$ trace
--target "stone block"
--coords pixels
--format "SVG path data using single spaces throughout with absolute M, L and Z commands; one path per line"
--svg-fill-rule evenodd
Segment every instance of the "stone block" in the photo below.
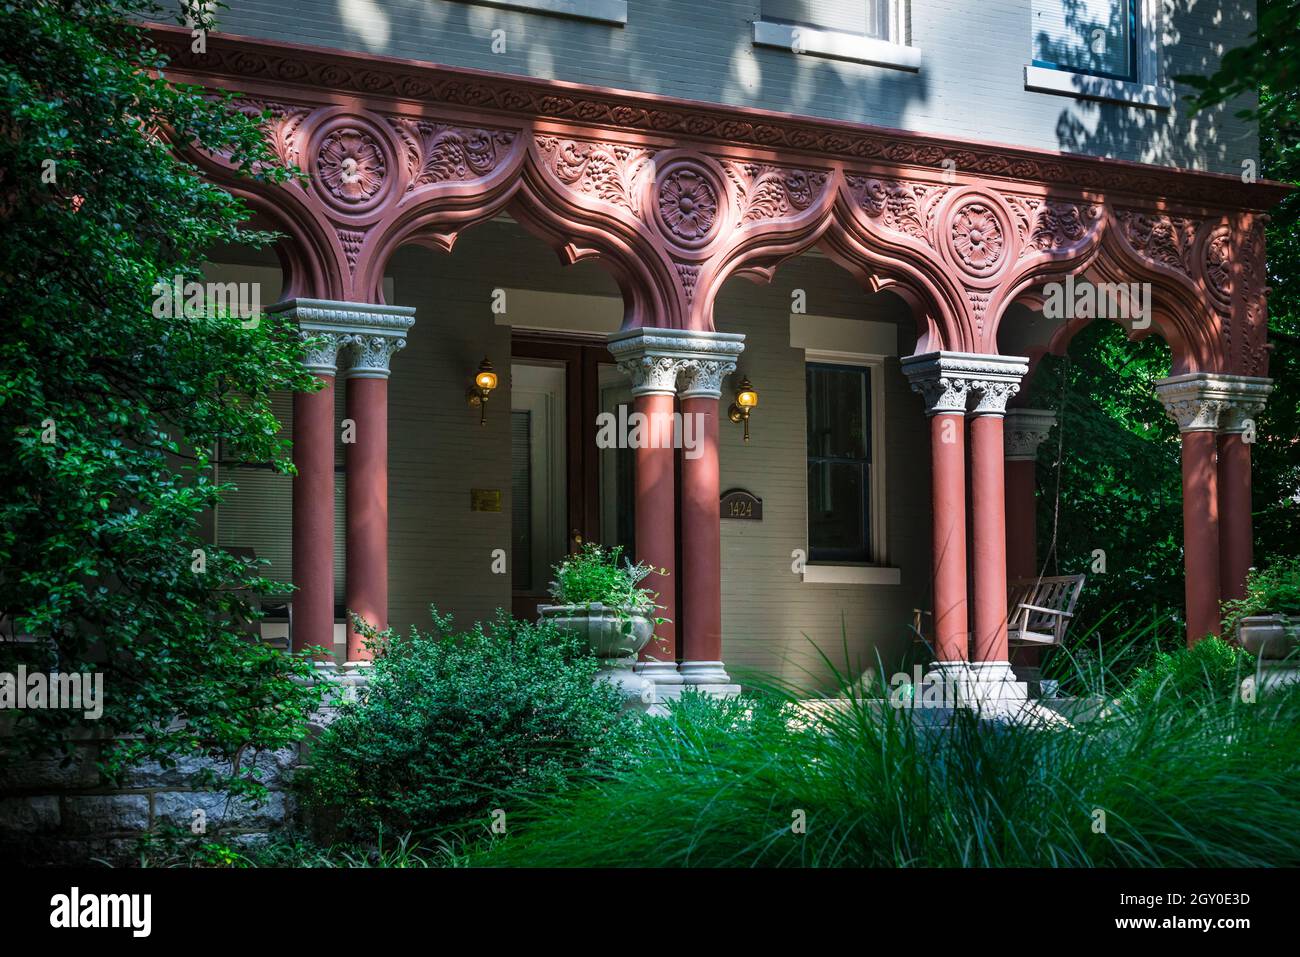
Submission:
M 142 831 L 148 828 L 150 821 L 149 796 L 141 794 L 112 794 L 108 795 L 72 795 L 64 797 L 62 808 L 64 826 L 72 833 L 107 834 L 123 831 Z

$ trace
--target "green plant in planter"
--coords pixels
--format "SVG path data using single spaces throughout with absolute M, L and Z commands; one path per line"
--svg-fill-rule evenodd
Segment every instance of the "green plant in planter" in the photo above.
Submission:
M 657 603 L 658 594 L 640 585 L 652 573 L 667 575 L 667 569 L 657 569 L 645 562 L 634 564 L 622 557 L 622 546 L 605 547 L 595 543 L 586 543 L 577 554 L 568 556 L 554 566 L 555 578 L 548 591 L 557 604 L 587 606 L 599 604 L 611 609 L 619 616 L 624 632 L 631 632 L 633 615 L 650 616 L 656 625 L 667 623 L 668 619 L 653 616 L 654 611 L 663 607 Z
M 1251 569 L 1248 575 L 1245 597 L 1223 603 L 1225 636 L 1235 634 L 1241 620 L 1248 617 L 1277 614 L 1300 619 L 1300 556 L 1276 561 L 1265 569 Z

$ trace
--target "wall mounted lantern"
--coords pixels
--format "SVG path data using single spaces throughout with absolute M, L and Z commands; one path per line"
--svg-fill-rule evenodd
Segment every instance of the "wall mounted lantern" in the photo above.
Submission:
M 468 403 L 471 407 L 478 406 L 480 410 L 480 425 L 485 425 L 486 417 L 486 406 L 490 393 L 498 386 L 498 377 L 489 359 L 485 357 L 479 366 L 472 385 L 468 389 L 466 394 Z
M 746 375 L 741 381 L 735 396 L 735 400 L 731 405 L 728 412 L 728 418 L 734 423 L 744 423 L 744 442 L 748 443 L 750 437 L 749 428 L 749 422 L 751 411 L 758 405 L 758 394 L 751 384 Z

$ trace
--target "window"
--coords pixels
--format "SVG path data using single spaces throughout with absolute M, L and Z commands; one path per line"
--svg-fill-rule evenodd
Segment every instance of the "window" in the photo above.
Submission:
M 868 367 L 812 362 L 806 369 L 808 528 L 810 562 L 866 563 L 871 561 L 872 444 L 871 371 Z
M 1031 0 L 1032 32 L 1032 66 L 1136 82 L 1138 77 L 1139 0 Z
M 889 40 L 889 0 L 762 0 L 762 19 L 769 21 L 860 35 L 883 40 Z
M 762 0 L 760 17 L 753 24 L 755 45 L 784 49 L 793 53 L 859 62 L 873 65 L 919 72 L 922 52 L 909 43 L 909 0 Z

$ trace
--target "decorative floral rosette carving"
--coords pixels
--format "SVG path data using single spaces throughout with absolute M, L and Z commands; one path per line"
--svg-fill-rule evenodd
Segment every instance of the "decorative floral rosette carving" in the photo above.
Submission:
M 708 173 L 696 163 L 677 162 L 671 164 L 661 173 L 657 186 L 655 206 L 658 219 L 666 235 L 678 244 L 688 248 L 697 248 L 706 244 L 715 233 L 719 220 L 719 188 Z
M 986 289 L 995 281 L 994 277 L 1015 260 L 1020 241 L 1013 211 L 1001 197 L 987 191 L 970 187 L 960 187 L 947 194 L 941 205 L 933 209 L 936 243 L 942 255 L 955 270 L 969 290 Z
M 1006 238 L 1004 229 L 997 215 L 989 204 L 977 200 L 967 202 L 956 210 L 950 228 L 951 244 L 958 260 L 970 272 L 977 275 L 984 275 L 996 270 L 1002 259 Z
M 388 145 L 379 131 L 361 122 L 353 122 L 346 116 L 325 125 L 317 132 L 313 160 L 313 179 L 318 193 L 335 209 L 348 214 L 364 213 L 377 205 L 389 190 L 392 161 Z

